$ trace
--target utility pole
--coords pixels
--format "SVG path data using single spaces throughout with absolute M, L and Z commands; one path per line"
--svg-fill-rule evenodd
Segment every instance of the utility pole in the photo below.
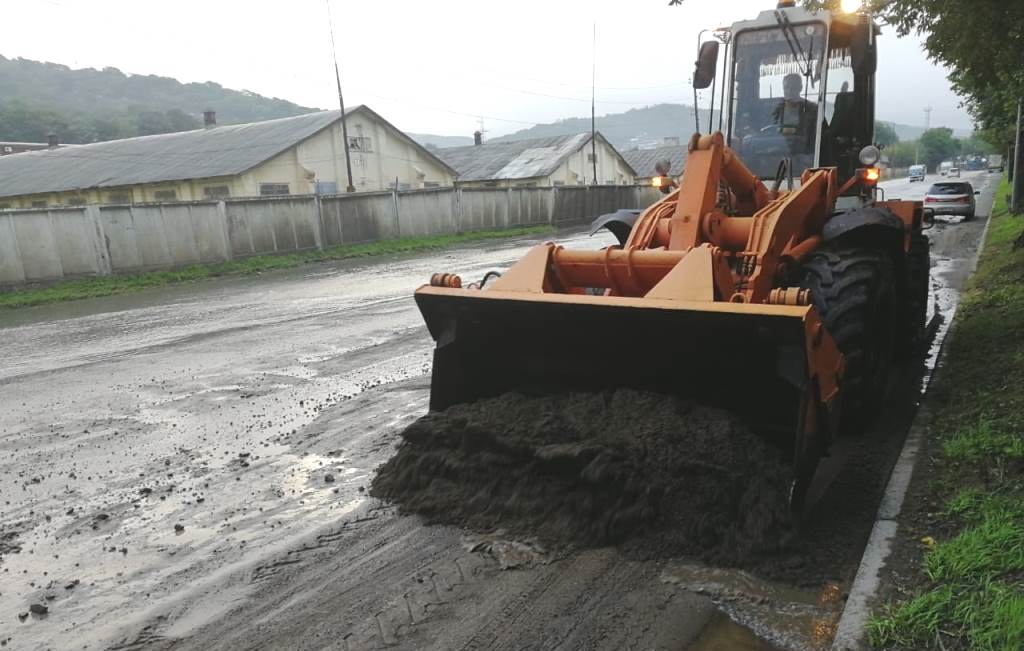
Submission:
M 1014 160 L 1011 205 L 1011 213 L 1018 214 L 1024 212 L 1024 167 L 1024 145 L 1024 132 L 1024 97 L 1018 101 L 1018 113 L 1016 129 L 1016 144 L 1014 154 Z
M 596 45 L 596 20 L 593 24 L 592 51 L 592 101 L 591 150 L 593 181 L 593 185 L 598 185 L 598 179 L 597 153 L 596 144 Z
M 341 85 L 339 67 L 337 60 L 335 40 L 333 30 L 333 22 L 331 14 L 330 0 L 325 0 L 327 7 L 333 58 L 340 109 L 344 151 L 347 179 L 346 192 L 351 193 L 355 192 L 355 188 L 352 181 L 352 174 L 350 156 L 346 114 Z

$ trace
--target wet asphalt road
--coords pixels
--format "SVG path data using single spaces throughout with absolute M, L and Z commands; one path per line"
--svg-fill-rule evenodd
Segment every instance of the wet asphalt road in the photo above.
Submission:
M 619 648 L 635 640 L 665 648 L 687 648 L 703 629 L 705 648 L 724 639 L 738 649 L 774 648 L 724 619 L 705 594 L 753 603 L 744 621 L 789 648 L 819 648 L 839 605 L 822 596 L 840 590 L 834 583 L 794 588 L 712 568 L 625 563 L 607 549 L 564 558 L 510 541 L 472 538 L 447 528 L 422 526 L 365 496 L 371 474 L 390 454 L 401 428 L 426 411 L 431 345 L 410 296 L 435 271 L 457 271 L 470 280 L 517 260 L 533 241 L 519 239 L 441 253 L 319 266 L 253 277 L 225 279 L 119 296 L 0 313 L 0 556 L 0 641 L 15 649 L 240 648 Z M 984 220 L 966 226 L 951 221 L 931 232 L 937 261 L 932 278 L 941 303 L 954 305 Z M 921 198 L 928 184 L 887 183 L 889 197 Z M 609 242 L 577 233 L 557 239 L 574 247 L 596 248 Z M 987 175 L 963 175 L 980 186 Z

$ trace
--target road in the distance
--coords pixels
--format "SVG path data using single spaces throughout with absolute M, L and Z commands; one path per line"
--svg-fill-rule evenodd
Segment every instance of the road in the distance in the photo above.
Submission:
M 464 648 L 623 648 L 635 642 L 654 648 L 683 648 L 707 627 L 738 649 L 770 648 L 748 631 L 723 621 L 705 594 L 745 607 L 729 611 L 789 648 L 813 648 L 815 627 L 834 618 L 837 604 L 820 600 L 824 581 L 794 589 L 726 571 L 679 564 L 625 562 L 609 549 L 553 559 L 544 551 L 508 541 L 467 538 L 451 528 L 425 527 L 367 498 L 364 491 L 375 467 L 389 457 L 401 428 L 426 410 L 431 344 L 410 295 L 434 271 L 457 271 L 470 280 L 518 259 L 535 240 L 521 239 L 424 255 L 317 266 L 254 277 L 222 279 L 128 295 L 0 313 L 0 555 L 0 638 L 16 649 L 129 648 L 263 649 Z M 966 261 L 981 231 L 977 222 L 934 238 L 940 256 Z M 598 247 L 609 240 L 569 235 L 569 246 Z M 511 555 L 524 569 L 502 572 Z M 30 604 L 46 605 L 47 614 L 28 613 Z M 830 570 L 841 583 L 843 569 Z

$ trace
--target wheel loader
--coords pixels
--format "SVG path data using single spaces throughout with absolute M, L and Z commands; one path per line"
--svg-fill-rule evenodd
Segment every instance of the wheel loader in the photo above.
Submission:
M 704 43 L 698 56 L 693 85 L 704 89 L 721 73 L 728 90 L 723 131 L 693 134 L 681 179 L 661 179 L 667 196 L 637 215 L 619 211 L 594 222 L 614 234 L 619 243 L 600 250 L 571 250 L 550 242 L 536 246 L 504 273 L 463 287 L 460 276 L 440 272 L 414 294 L 435 344 L 429 407 L 435 410 L 512 391 L 538 393 L 636 388 L 688 398 L 733 412 L 792 457 L 791 508 L 802 511 L 816 471 L 842 440 L 853 440 L 881 406 L 892 361 L 915 350 L 924 330 L 929 263 L 921 203 L 885 199 L 878 186 L 880 150 L 873 143 L 877 25 L 867 13 L 811 12 L 784 1 L 752 20 L 735 23 L 728 32 L 730 54 L 718 73 L 718 42 Z

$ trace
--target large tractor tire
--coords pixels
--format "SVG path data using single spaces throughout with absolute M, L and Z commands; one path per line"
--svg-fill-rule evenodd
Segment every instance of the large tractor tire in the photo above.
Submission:
M 928 296 L 930 284 L 930 242 L 923 232 L 914 232 L 911 238 L 910 248 L 905 257 L 904 274 L 904 294 L 901 302 L 904 310 L 902 332 L 897 344 L 897 358 L 908 359 L 920 353 L 926 341 L 927 312 Z
M 897 338 L 900 329 L 899 312 L 896 308 L 896 291 L 892 259 L 882 251 L 862 247 L 837 245 L 825 247 L 809 255 L 800 267 L 800 286 L 811 290 L 811 299 L 820 314 L 827 329 L 845 358 L 846 368 L 842 383 L 842 429 L 849 432 L 861 430 L 881 409 L 885 396 Z

